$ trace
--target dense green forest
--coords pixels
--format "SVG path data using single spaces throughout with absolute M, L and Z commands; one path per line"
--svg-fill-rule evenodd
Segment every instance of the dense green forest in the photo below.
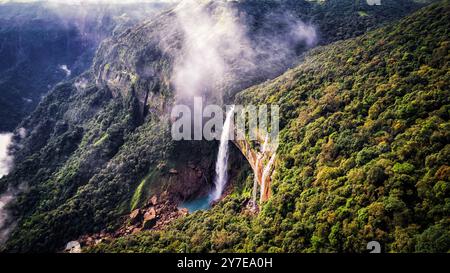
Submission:
M 245 0 L 228 3 L 248 17 L 250 38 L 264 36 L 284 38 L 287 26 L 273 23 L 272 11 L 289 10 L 293 18 L 313 23 L 318 33 L 318 47 L 310 49 L 301 44 L 295 52 L 278 61 L 275 68 L 263 62 L 253 73 L 239 73 L 241 77 L 226 88 L 225 101 L 238 104 L 277 104 L 281 106 L 281 141 L 276 160 L 270 200 L 260 206 L 259 215 L 247 209 L 254 181 L 252 170 L 237 149 L 232 148 L 230 156 L 230 183 L 226 197 L 207 211 L 199 211 L 179 218 L 158 229 L 147 230 L 128 236 L 114 236 L 93 247 L 82 247 L 86 252 L 364 252 L 368 241 L 378 240 L 386 252 L 448 252 L 450 248 L 449 85 L 449 48 L 450 2 L 446 0 L 428 6 L 404 18 L 430 1 L 385 0 L 383 6 L 369 6 L 364 1 L 342 0 L 319 1 L 273 0 Z M 168 79 L 173 68 L 173 56 L 179 54 L 181 34 L 171 10 L 103 41 L 95 55 L 92 67 L 79 76 L 60 83 L 45 97 L 32 114 L 21 122 L 15 131 L 13 152 L 16 164 L 9 175 L 0 179 L 0 193 L 17 188 L 16 200 L 9 209 L 15 226 L 7 242 L 0 250 L 8 252 L 46 252 L 63 250 L 66 243 L 86 235 L 104 232 L 114 233 L 128 223 L 130 213 L 137 208 L 146 206 L 150 197 L 169 193 L 172 205 L 203 195 L 211 189 L 217 151 L 217 142 L 174 142 L 170 135 L 169 109 L 174 100 L 174 90 Z M 165 52 L 158 47 L 166 45 Z M 148 76 L 148 66 L 153 74 Z
M 281 104 L 282 124 L 281 141 L 272 198 L 262 208 L 258 216 L 249 215 L 241 203 L 250 197 L 251 178 L 236 186 L 234 192 L 209 211 L 196 213 L 180 219 L 164 231 L 150 231 L 101 244 L 88 251 L 139 252 L 223 252 L 337 252 L 363 252 L 368 241 L 379 240 L 386 252 L 446 252 L 450 250 L 450 176 L 448 163 L 450 158 L 449 87 L 449 28 L 450 8 L 448 0 L 424 9 L 401 21 L 357 38 L 318 48 L 307 54 L 303 63 L 274 80 L 238 93 L 237 102 Z

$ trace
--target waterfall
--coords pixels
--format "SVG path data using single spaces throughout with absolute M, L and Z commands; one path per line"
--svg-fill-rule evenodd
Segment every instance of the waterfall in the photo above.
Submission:
M 275 153 L 274 153 L 267 164 L 263 171 L 261 182 L 261 191 L 260 202 L 262 202 L 265 190 L 266 179 L 267 179 L 272 169 L 272 167 L 275 161 L 276 155 Z
M 234 106 L 232 106 L 227 114 L 226 118 L 221 135 L 219 149 L 216 164 L 216 170 L 215 168 L 216 175 L 214 183 L 215 183 L 215 190 L 211 193 L 210 198 L 211 201 L 217 201 L 221 196 L 224 188 L 227 182 L 227 174 L 229 139 L 231 129 L 233 124 L 232 122 L 234 115 Z
M 254 181 L 253 188 L 252 201 L 254 206 L 256 206 L 257 202 L 256 201 L 257 196 L 258 180 L 259 170 L 261 161 L 264 154 L 266 150 L 268 144 L 268 140 L 269 136 L 267 135 L 263 144 L 262 148 L 261 153 L 257 155 L 257 157 L 255 169 Z
M 256 204 L 257 191 L 258 185 L 258 179 L 259 165 L 260 157 L 258 157 L 257 160 L 256 164 L 256 168 L 254 176 L 254 182 L 253 187 L 252 200 L 254 207 Z
M 257 191 L 258 181 L 256 174 L 254 178 L 253 191 L 252 198 L 253 204 L 256 204 Z

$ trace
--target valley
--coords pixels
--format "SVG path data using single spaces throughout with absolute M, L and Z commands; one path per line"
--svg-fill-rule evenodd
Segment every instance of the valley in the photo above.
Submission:
M 99 11 L 86 27 L 99 36 L 92 41 L 86 41 L 75 26 L 64 43 L 75 46 L 75 50 L 55 46 L 70 56 L 49 51 L 44 63 L 25 64 L 31 57 L 15 62 L 17 70 L 0 68 L 0 130 L 11 132 L 0 139 L 0 232 L 7 228 L 0 250 L 6 252 L 141 252 L 206 253 L 229 252 L 284 253 L 365 252 L 368 241 L 381 241 L 385 252 L 447 252 L 450 248 L 449 89 L 449 1 L 386 0 L 379 6 L 351 0 L 309 1 L 282 0 L 202 1 L 198 0 L 171 5 L 153 6 L 144 13 L 114 21 L 124 10 L 131 15 L 138 5 L 110 9 L 111 17 Z M 195 96 L 205 105 L 230 106 L 215 140 L 180 140 L 173 137 L 173 125 L 179 119 L 170 114 L 175 105 L 195 109 Z M 279 106 L 279 128 L 273 126 L 266 134 L 257 130 L 256 139 L 245 133 L 243 139 L 231 140 L 226 137 L 231 132 L 238 134 L 232 119 L 238 105 Z M 20 112 L 10 110 L 22 103 L 17 101 L 28 88 L 34 105 Z M 59 69 L 57 74 L 26 72 L 28 65 L 31 70 Z M 268 138 L 276 128 L 279 132 L 277 141 Z M 42 82 L 23 80 L 29 74 Z M 0 21 L 6 9 L 0 5 Z

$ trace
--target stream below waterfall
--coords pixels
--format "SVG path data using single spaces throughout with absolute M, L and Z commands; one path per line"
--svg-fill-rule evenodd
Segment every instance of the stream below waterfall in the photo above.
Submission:
M 184 202 L 179 205 L 179 208 L 184 208 L 188 209 L 189 213 L 193 213 L 200 210 L 208 210 L 211 206 L 211 201 L 209 196 L 205 196 L 200 198 L 189 201 Z

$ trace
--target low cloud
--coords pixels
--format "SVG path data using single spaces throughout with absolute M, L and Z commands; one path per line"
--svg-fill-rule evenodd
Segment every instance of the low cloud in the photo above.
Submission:
M 224 3 L 215 3 L 216 7 L 211 7 L 209 1 L 183 1 L 175 10 L 183 32 L 184 40 L 182 52 L 176 60 L 173 75 L 173 81 L 178 95 L 190 97 L 202 94 L 212 93 L 228 82 L 226 81 L 234 80 L 233 66 L 239 56 L 240 66 L 247 66 L 252 64 L 253 54 L 250 43 L 246 36 L 245 26 L 240 23 L 236 11 L 230 8 Z
M 8 191 L 0 195 L 0 247 L 6 242 L 11 232 L 14 228 L 15 227 L 15 223 L 11 216 L 11 215 L 8 209 L 8 206 L 14 201 L 16 192 L 9 190 Z
M 12 133 L 2 133 L 4 134 L 0 134 L 0 178 L 8 174 L 11 169 L 13 165 L 13 156 L 10 154 L 9 149 L 12 143 L 12 139 L 13 135 Z
M 200 0 L 182 1 L 175 9 L 175 12 L 183 33 L 183 46 L 175 61 L 172 78 L 176 91 L 177 96 L 188 98 L 200 95 L 213 94 L 219 101 L 226 92 L 235 92 L 249 84 L 254 84 L 255 79 L 263 80 L 280 74 L 296 61 L 298 54 L 306 48 L 314 46 L 318 40 L 315 27 L 304 22 L 294 15 L 282 8 L 273 11 L 260 18 L 250 18 L 249 15 L 240 11 L 237 2 L 222 0 L 212 1 Z M 258 30 L 254 31 L 255 19 L 260 26 Z
M 14 199 L 15 195 L 15 191 L 9 189 L 0 195 L 0 246 L 5 242 L 14 226 L 13 222 L 11 218 L 8 210 L 8 206 Z M 9 173 L 13 165 L 13 156 L 10 154 L 9 149 L 12 143 L 13 133 L 4 133 L 0 135 L 0 178 L 1 178 Z

